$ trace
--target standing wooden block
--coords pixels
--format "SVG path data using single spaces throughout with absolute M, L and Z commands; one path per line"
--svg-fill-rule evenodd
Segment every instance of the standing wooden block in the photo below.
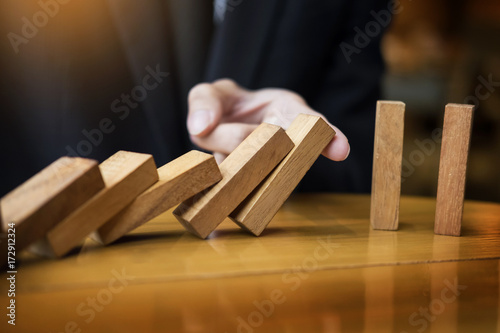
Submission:
M 97 161 L 82 158 L 62 157 L 57 160 L 5 196 L 1 199 L 2 223 L 3 232 L 7 231 L 8 223 L 15 223 L 16 235 L 16 252 L 20 252 L 32 243 L 44 237 L 46 233 L 102 189 L 104 188 L 104 184 Z
M 295 146 L 290 152 L 263 182 L 230 214 L 230 218 L 242 228 L 251 232 L 256 236 L 260 235 L 265 228 L 321 153 L 323 149 L 327 146 L 335 135 L 335 131 L 320 117 L 304 114 L 300 114 L 293 122 L 286 132 L 293 142 Z
M 282 128 L 274 125 L 263 123 L 242 142 L 219 166 L 223 178 L 219 183 L 182 203 L 173 213 L 186 229 L 202 238 L 206 238 L 272 170 L 285 156 L 293 147 L 293 143 Z
M 370 219 L 372 228 L 379 230 L 397 230 L 399 221 L 399 209 L 401 189 L 402 156 L 403 146 L 404 120 L 405 104 L 401 102 L 385 101 L 377 101 L 375 133 L 371 199 Z
M 158 169 L 159 177 L 159 181 L 154 185 L 136 198 L 130 205 L 99 229 L 97 234 L 101 242 L 108 244 L 116 240 L 130 231 L 136 228 L 185 200 L 204 190 L 210 186 L 221 180 L 222 177 L 215 159 L 212 155 L 197 151 L 191 151 Z
M 158 174 L 152 155 L 120 151 L 99 165 L 106 187 L 48 233 L 47 238 L 48 243 L 54 255 L 61 256 L 80 244 L 84 238 L 108 221 L 128 205 L 141 193 L 158 180 Z
M 438 234 L 456 236 L 460 236 L 463 208 L 467 164 L 471 134 L 474 106 L 470 105 L 448 104 L 446 107 L 444 120 L 439 171 L 437 196 L 435 222 L 434 232 Z

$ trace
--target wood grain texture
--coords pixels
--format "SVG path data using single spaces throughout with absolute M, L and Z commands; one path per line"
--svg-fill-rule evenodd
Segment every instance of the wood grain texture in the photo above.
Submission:
M 20 318 L 31 318 L 17 322 L 15 332 L 62 332 L 70 319 L 75 322 L 74 326 L 85 332 L 99 333 L 120 332 L 160 333 L 171 332 L 214 332 L 243 333 L 310 332 L 315 333 L 356 332 L 375 333 L 400 332 L 416 333 L 421 332 L 497 332 L 498 319 L 498 259 L 464 262 L 360 267 L 336 270 L 331 269 L 306 271 L 299 267 L 288 273 L 279 271 L 262 274 L 174 281 L 159 280 L 151 283 L 140 283 L 131 268 L 111 266 L 105 270 L 108 279 L 98 285 L 88 284 L 84 287 L 46 293 L 21 293 L 16 298 L 21 305 L 18 310 Z M 87 301 L 88 297 L 106 300 L 109 282 L 114 281 L 112 289 L 121 291 L 112 295 L 113 301 L 106 305 L 96 300 L 96 308 L 104 310 L 98 313 Z M 459 315 L 452 319 L 447 315 L 453 307 L 459 307 Z M 386 285 L 394 285 L 393 294 L 389 296 L 384 292 Z M 85 310 L 85 316 L 77 316 L 74 309 L 81 304 L 80 310 Z M 124 273 L 132 280 L 113 281 Z M 370 289 L 369 285 L 379 282 L 379 288 Z M 369 302 L 381 296 L 385 302 Z M 370 322 L 381 318 L 378 325 L 374 327 Z M 437 274 L 444 277 L 432 284 Z M 455 331 L 445 329 L 452 326 L 460 327 Z M 451 288 L 456 283 L 462 287 L 458 290 Z M 48 300 L 51 306 L 39 306 Z M 89 318 L 95 319 L 89 324 L 84 320 Z M 437 294 L 437 298 L 431 297 L 430 293 Z M 480 275 L 476 272 L 490 272 Z M 217 313 L 217 321 L 212 317 Z
M 271 308 L 266 300 L 281 290 L 286 301 L 275 303 L 272 315 L 263 318 L 262 325 L 249 328 L 256 332 L 416 332 L 424 325 L 412 326 L 409 317 L 416 311 L 415 321 L 425 319 L 418 310 L 432 308 L 434 321 L 425 321 L 428 333 L 450 320 L 448 313 L 457 305 L 456 325 L 465 332 L 496 332 L 500 318 L 499 311 L 500 204 L 472 201 L 465 201 L 462 237 L 447 237 L 433 234 L 436 198 L 402 196 L 400 206 L 400 228 L 398 232 L 375 231 L 369 227 L 370 195 L 314 194 L 292 194 L 275 217 L 265 237 L 251 237 L 227 218 L 216 231 L 216 236 L 205 242 L 189 235 L 169 211 L 133 231 L 114 246 L 104 247 L 87 239 L 81 253 L 57 261 L 40 258 L 26 252 L 19 257 L 21 267 L 16 282 L 16 332 L 63 332 L 68 322 L 74 321 L 82 332 L 238 332 L 241 318 L 248 323 L 248 316 L 258 311 L 255 303 Z M 437 305 L 447 281 L 467 286 L 453 302 Z M 384 320 L 378 328 L 369 325 L 367 314 L 372 314 Z M 100 313 L 87 303 L 89 297 L 96 300 Z M 7 305 L 7 293 L 1 293 L 0 302 Z M 446 289 L 444 298 L 449 301 L 454 294 Z M 393 287 L 391 298 L 383 290 Z M 96 314 L 88 324 L 88 312 Z M 259 322 L 258 315 L 253 315 L 253 323 Z M 6 274 L 4 269 L 0 278 L 5 282 Z M 379 283 L 379 288 L 370 288 L 374 283 Z M 385 297 L 382 301 L 374 302 L 381 296 Z
M 212 155 L 197 151 L 191 151 L 158 169 L 159 181 L 140 195 L 127 207 L 100 228 L 97 233 L 101 242 L 108 244 L 116 240 L 122 236 L 171 208 L 175 205 L 180 203 L 220 181 L 222 177 L 215 159 Z
M 300 114 L 289 127 L 286 132 L 295 146 L 290 152 L 260 185 L 230 214 L 230 218 L 241 227 L 257 236 L 265 229 L 277 212 L 324 149 L 335 135 L 335 131 L 320 117 L 304 114 Z
M 47 241 L 55 256 L 62 256 L 81 243 L 84 238 L 104 224 L 128 205 L 141 193 L 158 180 L 158 174 L 152 155 L 120 151 L 99 165 L 106 187 L 54 228 L 47 235 Z
M 127 237 L 114 246 L 105 247 L 89 238 L 85 239 L 84 248 L 76 255 L 53 261 L 25 252 L 19 257 L 23 273 L 17 287 L 27 293 L 42 293 L 75 289 L 85 290 L 85 286 L 107 286 L 112 268 L 120 269 L 124 266 L 129 274 L 135 276 L 135 283 L 149 285 L 153 290 L 159 281 L 170 283 L 227 277 L 255 276 L 291 272 L 305 261 L 306 267 L 333 271 L 363 267 L 398 265 L 406 266 L 418 263 L 434 263 L 500 258 L 500 204 L 465 200 L 463 231 L 463 237 L 436 236 L 433 232 L 436 198 L 402 196 L 400 205 L 401 219 L 399 232 L 374 231 L 369 227 L 370 205 L 370 195 L 293 193 L 273 219 L 272 230 L 263 237 L 254 237 L 245 232 L 230 220 L 226 218 L 208 241 L 202 241 L 188 234 L 175 217 L 168 211 L 131 232 Z M 317 267 L 308 260 L 304 261 L 308 257 L 318 258 Z M 275 284 L 282 284 L 280 278 Z
M 187 230 L 202 238 L 206 238 L 251 192 L 277 165 L 293 147 L 293 143 L 283 129 L 274 125 L 263 123 L 254 131 L 220 164 L 220 170 L 223 178 L 219 183 L 184 202 L 173 212 L 176 217 Z
M 401 181 L 402 159 L 404 128 L 404 122 L 405 104 L 401 102 L 389 101 L 377 101 L 375 133 L 371 197 L 370 222 L 373 229 L 380 230 L 397 230 L 399 222 L 399 208 L 401 189 Z
M 435 223 L 434 230 L 436 234 L 456 236 L 460 236 L 462 219 L 467 163 L 469 151 L 474 106 L 470 105 L 448 104 L 445 110 L 441 148 L 436 208 Z
M 16 231 L 16 250 L 19 252 L 34 242 L 44 237 L 46 233 L 102 189 L 104 188 L 104 184 L 97 161 L 82 158 L 62 157 L 51 164 L 2 198 L 0 203 L 3 216 L 3 232 L 7 229 L 7 223 L 15 223 Z

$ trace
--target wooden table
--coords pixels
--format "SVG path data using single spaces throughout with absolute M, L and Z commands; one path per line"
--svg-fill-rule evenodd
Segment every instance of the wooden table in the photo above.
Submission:
M 209 239 L 204 241 L 187 234 L 169 212 L 150 222 L 115 244 L 104 248 L 89 240 L 80 251 L 62 260 L 49 260 L 22 254 L 16 278 L 16 327 L 8 326 L 6 332 L 365 332 L 494 332 L 500 327 L 500 290 L 499 286 L 500 250 L 500 204 L 467 201 L 465 206 L 462 238 L 433 235 L 435 199 L 403 196 L 401 203 L 400 231 L 371 231 L 369 221 L 369 196 L 323 194 L 319 195 L 295 195 L 283 207 L 260 238 L 245 233 L 228 220 Z M 6 288 L 2 288 L 0 299 L 4 313 L 7 301 Z M 0 327 L 7 326 L 4 314 Z M 2 283 L 6 281 L 6 273 L 1 275 Z

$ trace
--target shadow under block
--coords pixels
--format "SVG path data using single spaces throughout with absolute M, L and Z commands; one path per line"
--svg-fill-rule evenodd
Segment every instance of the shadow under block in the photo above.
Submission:
M 187 153 L 158 169 L 159 181 L 136 198 L 130 205 L 100 228 L 97 233 L 99 240 L 105 244 L 109 244 L 129 232 L 171 208 L 175 205 L 180 203 L 211 186 L 222 179 L 217 163 L 212 155 L 193 150 Z
M 266 178 L 230 215 L 231 219 L 241 227 L 257 236 L 263 231 L 303 177 L 335 135 L 335 131 L 320 117 L 300 114 L 293 122 L 286 132 L 295 146 L 273 171 Z
M 399 222 L 399 212 L 401 189 L 402 155 L 403 149 L 404 123 L 405 104 L 401 102 L 387 101 L 377 101 L 375 133 L 371 197 L 370 220 L 372 228 L 378 230 L 397 230 Z
M 182 203 L 174 212 L 175 216 L 187 230 L 202 238 L 206 238 L 251 192 L 276 166 L 295 145 L 281 127 L 269 124 L 263 123 L 246 138 L 219 166 L 223 178 L 219 183 Z
M 93 160 L 75 157 L 61 157 L 5 196 L 1 199 L 2 223 L 2 231 L 6 232 L 9 223 L 15 223 L 16 237 L 16 252 L 20 252 L 31 244 L 44 237 L 48 231 L 54 227 L 105 187 L 97 162 Z
M 158 174 L 152 155 L 119 151 L 99 165 L 106 187 L 60 223 L 47 234 L 47 242 L 55 256 L 62 256 L 81 243 L 84 238 L 100 227 L 132 202 L 135 198 L 158 180 Z
M 437 234 L 456 236 L 460 236 L 463 208 L 467 163 L 469 151 L 474 106 L 470 105 L 448 104 L 446 107 L 444 119 L 439 170 L 434 231 Z

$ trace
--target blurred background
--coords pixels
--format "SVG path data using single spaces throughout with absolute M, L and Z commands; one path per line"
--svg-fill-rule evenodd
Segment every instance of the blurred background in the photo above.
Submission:
M 454 1 L 442 0 L 402 1 L 403 10 L 393 18 L 393 22 L 383 41 L 383 52 L 388 66 L 384 86 L 384 97 L 391 100 L 400 100 L 406 103 L 406 112 L 402 193 L 417 195 L 436 195 L 440 143 L 435 144 L 435 151 L 431 150 L 432 133 L 435 129 L 442 128 L 444 107 L 448 103 L 476 104 L 467 177 L 466 198 L 500 202 L 500 0 L 483 0 L 479 1 L 465 0 Z
M 406 114 L 402 194 L 432 196 L 436 194 L 440 144 L 432 136 L 433 131 L 442 127 L 444 107 L 447 103 L 471 103 L 476 105 L 465 198 L 500 202 L 500 70 L 500 1 L 496 0 L 401 0 L 402 10 L 393 17 L 392 23 L 383 40 L 382 48 L 387 64 L 387 73 L 384 80 L 384 99 L 403 101 L 407 105 Z M 88 79 L 83 87 L 70 87 L 76 91 L 94 89 L 102 105 L 109 105 L 108 96 L 118 96 L 121 92 L 129 90 L 128 77 L 118 69 L 125 62 L 118 45 L 109 45 L 104 43 L 110 38 L 103 33 L 112 29 L 96 22 L 109 22 L 104 1 L 94 1 L 92 6 L 67 6 L 68 17 L 73 17 L 74 32 L 59 28 L 65 24 L 65 15 L 55 16 L 39 36 L 30 42 L 30 49 L 22 52 L 15 57 L 5 35 L 0 54 L 0 59 L 14 75 L 3 73 L 0 80 L 6 88 L 0 94 L 1 99 L 7 101 L 15 86 L 21 86 L 16 80 L 23 77 L 33 86 L 37 83 L 32 73 L 43 73 L 56 64 L 78 69 L 82 68 L 78 76 L 86 78 L 93 74 L 84 70 L 89 63 L 102 62 L 107 72 L 114 74 L 102 78 L 114 91 L 106 95 Z M 0 26 L 7 31 L 19 26 L 19 17 L 39 9 L 36 1 L 19 2 L 10 0 L 0 3 L 0 7 L 9 10 L 0 10 Z M 66 58 L 57 58 L 48 46 L 53 41 L 47 37 L 51 35 L 61 35 L 62 45 L 61 57 L 67 54 L 78 62 L 70 65 Z M 72 94 L 62 101 L 97 110 L 98 100 L 86 101 L 76 100 Z M 25 98 L 19 107 L 26 111 L 25 117 L 39 117 L 37 127 L 42 126 L 45 120 L 38 114 L 30 115 L 30 98 Z M 61 97 L 44 91 L 57 91 L 57 84 L 39 88 L 41 100 Z M 75 133 L 75 142 L 80 139 L 81 125 L 59 124 L 69 133 Z M 26 168 L 25 174 L 33 174 L 40 169 L 36 164 L 20 163 L 15 168 Z M 127 125 L 121 125 L 117 131 L 131 131 L 127 126 L 136 126 L 133 114 Z M 41 55 L 39 61 L 32 61 L 30 52 Z M 26 66 L 18 66 L 12 59 L 21 59 Z M 63 80 L 59 80 L 54 69 L 54 82 L 64 84 Z M 10 115 L 2 109 L 2 120 Z M 91 13 L 95 23 L 86 21 Z M 2 159 L 0 165 L 13 162 Z M 7 151 L 14 157 L 18 151 Z M 87 41 L 89 35 L 93 36 L 91 42 Z M 109 156 L 109 152 L 104 152 L 102 156 Z M 38 158 L 34 150 L 33 159 Z M 99 61 L 105 57 L 108 62 Z M 32 148 L 27 142 L 26 149 Z M 106 48 L 96 47 L 106 44 Z M 117 135 L 106 140 L 114 140 Z M 14 140 L 8 137 L 1 140 Z M 94 71 L 103 71 L 102 67 Z

